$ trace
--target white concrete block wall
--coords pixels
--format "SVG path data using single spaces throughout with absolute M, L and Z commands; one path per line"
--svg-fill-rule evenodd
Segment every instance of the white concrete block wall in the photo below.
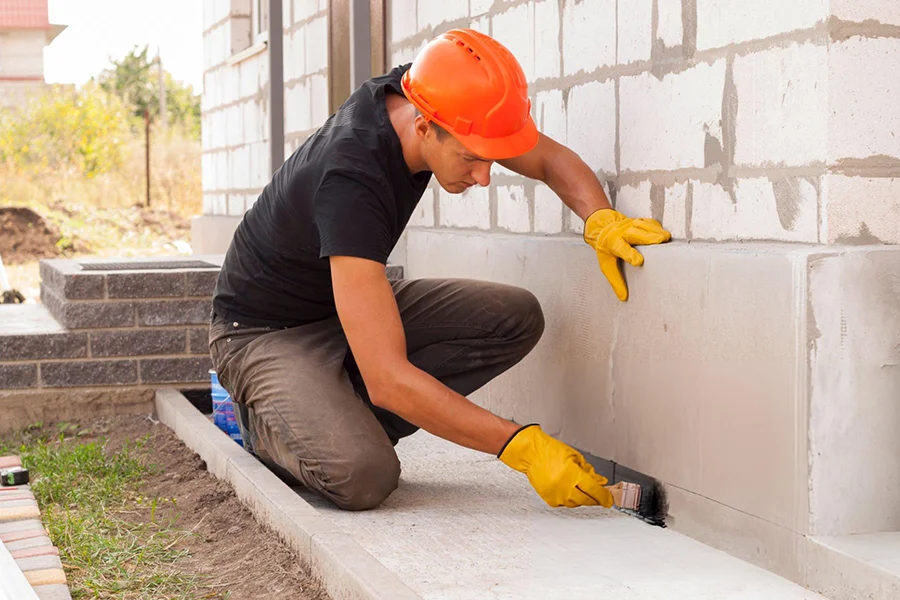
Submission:
M 236 63 L 228 62 L 233 55 L 250 46 L 250 2 L 246 0 L 210 0 L 204 3 L 204 90 L 201 104 L 202 114 L 203 172 L 204 214 L 240 216 L 250 205 L 268 178 L 268 124 L 265 117 L 268 101 L 263 92 L 268 80 L 267 56 L 263 51 Z M 291 7 L 289 2 L 285 9 L 286 23 L 290 23 Z M 290 48 L 290 31 L 285 37 L 285 48 Z
M 651 56 L 653 5 L 652 0 L 630 0 L 626 2 L 618 2 L 617 17 L 617 64 L 625 64 L 638 61 L 649 60 Z
M 408 224 L 411 227 L 435 227 L 435 191 L 432 189 L 428 189 L 421 199 L 417 207 Z
M 390 40 L 399 41 L 411 37 L 417 33 L 416 14 L 416 0 L 396 0 L 389 3 L 387 9 L 389 13 L 388 19 L 389 29 L 388 35 Z
M 305 73 L 308 74 L 319 72 L 325 70 L 328 65 L 328 20 L 327 16 L 322 16 L 312 21 L 305 26 L 304 36 L 305 42 Z
M 417 8 L 418 22 L 418 26 L 420 30 L 428 27 L 434 27 L 443 23 L 454 21 L 467 17 L 469 13 L 468 0 L 418 0 Z
M 306 73 L 305 66 L 305 27 L 301 27 L 285 37 L 284 54 L 284 77 L 286 82 L 302 77 Z
M 685 182 L 665 188 L 664 193 L 664 202 L 662 223 L 663 227 L 667 229 L 675 240 L 683 240 L 687 237 L 687 202 L 689 191 L 689 184 Z
M 857 36 L 831 46 L 829 50 L 828 77 L 834 83 L 830 88 L 828 129 L 829 133 L 828 159 L 833 162 L 846 158 L 862 158 L 879 155 L 900 159 L 900 76 L 900 38 L 865 38 Z
M 742 165 L 782 164 L 792 166 L 800 166 L 825 160 L 827 140 L 828 72 L 827 68 L 828 52 L 824 46 L 808 43 L 800 45 L 792 44 L 785 48 L 779 47 L 734 58 L 733 76 L 738 100 L 736 126 L 735 163 Z
M 773 182 L 767 178 L 737 180 L 733 196 L 719 184 L 695 183 L 694 187 L 691 225 L 694 238 L 704 240 L 769 240 L 814 243 L 817 239 L 817 212 L 818 208 L 817 191 L 813 183 L 799 178 L 785 182 Z
M 722 101 L 726 68 L 725 59 L 720 59 L 710 64 L 702 63 L 679 73 L 666 75 L 661 80 L 652 74 L 646 72 L 636 76 L 622 77 L 620 82 L 619 102 L 621 169 L 635 171 L 701 168 L 705 165 L 704 149 L 707 134 L 721 141 Z
M 328 4 L 328 0 L 293 0 L 293 7 L 294 21 L 297 22 L 301 21 L 321 11 L 327 10 Z
M 825 227 L 828 235 L 823 241 L 830 243 L 883 243 L 900 244 L 900 177 L 850 177 L 838 174 L 826 175 L 823 193 L 825 205 Z
M 451 194 L 440 188 L 438 201 L 440 220 L 440 225 L 445 227 L 466 228 L 487 230 L 491 228 L 489 188 L 476 186 L 468 189 L 464 194 Z
M 470 0 L 470 12 L 472 16 L 480 15 L 488 12 L 492 7 L 495 3 L 494 0 Z
M 500 229 L 515 233 L 525 233 L 531 231 L 529 201 L 525 194 L 525 188 L 519 184 L 510 186 L 500 186 L 496 187 L 497 199 L 497 224 Z
M 615 64 L 616 60 L 616 0 L 559 0 L 564 2 L 563 17 L 563 61 L 566 74 L 575 74 L 581 71 L 589 73 L 603 66 Z
M 464 24 L 490 32 L 517 55 L 532 85 L 533 114 L 542 132 L 577 151 L 617 194 L 619 209 L 660 217 L 678 238 L 715 240 L 758 239 L 818 243 L 855 243 L 867 239 L 896 243 L 899 236 L 883 224 L 897 221 L 889 191 L 900 176 L 900 112 L 891 108 L 900 104 L 900 39 L 888 26 L 900 23 L 900 9 L 894 0 L 798 0 L 794 2 L 723 0 L 533 0 L 514 2 L 491 0 L 390 0 L 387 7 L 389 66 L 411 61 L 433 35 Z M 249 3 L 244 0 L 215 0 L 204 9 L 205 80 L 203 145 L 206 153 L 253 144 L 252 157 L 263 156 L 268 130 L 264 92 L 268 76 L 265 52 L 232 66 L 225 63 L 246 30 Z M 544 185 L 527 184 L 524 178 L 499 169 L 491 188 L 453 199 L 443 192 L 411 222 L 420 226 L 478 228 L 525 234 L 580 233 L 582 225 Z M 286 15 L 286 149 L 292 150 L 328 117 L 328 3 L 324 0 L 289 0 Z M 204 175 L 204 191 L 228 193 L 232 180 Z M 855 190 L 877 189 L 876 200 L 851 210 Z M 255 159 L 246 183 L 254 188 L 266 182 Z M 217 169 L 222 161 L 209 158 L 206 168 Z M 468 215 L 458 207 L 476 207 Z M 511 190 L 523 192 L 512 201 Z
M 578 153 L 593 170 L 608 173 L 616 173 L 615 151 L 616 131 L 616 109 L 615 84 L 612 80 L 604 82 L 593 82 L 575 86 L 569 90 L 566 111 L 566 139 L 570 148 Z
M 311 122 L 313 128 L 317 128 L 324 124 L 330 114 L 328 102 L 329 97 L 327 76 L 323 74 L 318 74 L 310 76 L 310 92 Z
M 558 77 L 561 73 L 561 50 L 559 37 L 561 26 L 559 4 L 557 0 L 540 0 L 534 3 L 534 48 L 535 78 L 547 78 Z
M 652 185 L 649 181 L 645 181 L 635 186 L 625 186 L 618 190 L 616 201 L 616 209 L 628 215 L 636 217 L 649 218 L 652 216 L 651 203 L 651 191 Z
M 555 89 L 537 93 L 534 105 L 533 117 L 538 128 L 543 134 L 564 145 L 567 145 L 567 121 L 564 95 L 562 90 Z
M 657 37 L 666 47 L 673 48 L 682 44 L 683 40 L 682 0 L 657 0 L 658 8 L 658 14 Z
M 534 230 L 536 233 L 555 234 L 562 232 L 562 224 L 563 206 L 554 192 L 547 186 L 543 184 L 538 184 L 535 189 L 534 196 Z
M 509 49 L 518 60 L 522 67 L 528 82 L 535 80 L 535 50 L 534 27 L 534 4 L 530 2 L 515 6 L 493 17 L 492 24 L 493 37 Z
M 860 22 L 868 20 L 874 20 L 881 24 L 894 25 L 900 25 L 900 4 L 894 0 L 831 0 L 831 9 L 832 15 L 839 19 L 854 22 Z
M 765 38 L 797 30 L 813 28 L 817 23 L 825 21 L 829 14 L 829 0 L 793 0 L 789 3 L 778 0 L 754 0 L 750 2 L 743 0 L 696 0 L 697 20 L 697 50 L 705 50 Z

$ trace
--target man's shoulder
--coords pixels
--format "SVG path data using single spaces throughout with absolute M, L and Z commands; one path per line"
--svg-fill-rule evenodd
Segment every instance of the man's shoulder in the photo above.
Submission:
M 398 65 L 381 75 L 372 78 L 370 81 L 378 85 L 388 86 L 398 93 L 402 93 L 401 81 L 403 76 L 410 68 L 413 63 L 406 63 L 404 64 Z

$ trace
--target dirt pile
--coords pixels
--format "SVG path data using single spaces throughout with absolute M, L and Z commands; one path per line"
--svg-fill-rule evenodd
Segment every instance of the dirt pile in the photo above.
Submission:
M 49 226 L 40 215 L 28 208 L 22 207 L 0 207 L 0 254 L 5 264 L 18 264 L 42 258 L 51 258 L 59 255 L 56 244 L 60 237 L 59 233 Z

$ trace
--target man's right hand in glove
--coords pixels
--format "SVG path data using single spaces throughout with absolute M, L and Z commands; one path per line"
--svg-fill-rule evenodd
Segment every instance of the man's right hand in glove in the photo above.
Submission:
M 498 458 L 508 466 L 527 475 L 531 484 L 544 501 L 552 507 L 572 507 L 601 505 L 608 508 L 614 504 L 613 494 L 605 486 L 608 480 L 594 471 L 579 452 L 543 432 L 539 425 L 528 425 L 518 430 L 499 453 Z

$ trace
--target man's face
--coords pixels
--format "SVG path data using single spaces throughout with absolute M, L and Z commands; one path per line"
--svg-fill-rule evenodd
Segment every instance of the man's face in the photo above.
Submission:
M 422 144 L 422 153 L 430 169 L 441 186 L 449 193 L 458 194 L 475 185 L 487 186 L 490 182 L 490 172 L 493 161 L 484 159 L 467 150 L 458 140 L 448 133 L 439 136 L 436 129 L 429 125 Z

